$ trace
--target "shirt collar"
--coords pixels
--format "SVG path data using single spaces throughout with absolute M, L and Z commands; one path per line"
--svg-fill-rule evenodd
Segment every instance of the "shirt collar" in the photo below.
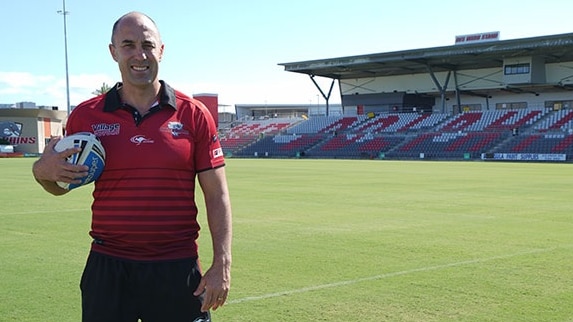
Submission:
M 119 90 L 123 84 L 119 81 L 115 86 L 106 93 L 105 101 L 103 110 L 106 112 L 112 112 L 120 109 L 123 105 L 119 94 Z M 177 109 L 176 101 L 175 90 L 166 83 L 160 79 L 161 87 L 159 93 L 159 105 L 163 106 L 167 105 L 172 107 L 173 109 Z

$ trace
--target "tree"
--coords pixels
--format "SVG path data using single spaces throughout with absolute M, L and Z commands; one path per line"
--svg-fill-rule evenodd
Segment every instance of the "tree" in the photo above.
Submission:
M 103 94 L 107 92 L 111 89 L 111 86 L 105 83 L 105 82 L 103 83 L 102 83 L 101 87 L 95 90 L 92 94 L 97 96 Z

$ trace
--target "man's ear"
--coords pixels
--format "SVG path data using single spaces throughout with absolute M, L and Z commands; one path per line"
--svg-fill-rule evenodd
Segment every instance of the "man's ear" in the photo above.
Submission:
M 115 61 L 117 62 L 118 60 L 116 51 L 116 47 L 112 44 L 110 43 L 108 47 L 109 47 L 109 50 L 111 55 L 114 60 Z
M 161 62 L 163 57 L 164 51 L 164 45 L 162 42 L 160 49 L 159 62 Z

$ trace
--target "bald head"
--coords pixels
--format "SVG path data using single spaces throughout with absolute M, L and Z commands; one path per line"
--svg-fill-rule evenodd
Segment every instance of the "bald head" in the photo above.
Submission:
M 111 42 L 113 44 L 115 44 L 114 39 L 117 32 L 121 25 L 125 23 L 134 24 L 138 24 L 144 26 L 148 29 L 153 29 L 152 32 L 156 33 L 158 39 L 161 39 L 158 28 L 156 24 L 153 19 L 146 15 L 140 12 L 134 12 L 130 12 L 120 17 L 114 24 L 112 29 Z

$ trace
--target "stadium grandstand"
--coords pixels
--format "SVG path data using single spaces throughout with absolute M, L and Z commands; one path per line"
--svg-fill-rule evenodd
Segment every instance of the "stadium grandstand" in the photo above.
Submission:
M 327 104 L 314 106 L 262 105 L 235 105 L 237 118 L 221 129 L 221 143 L 226 154 L 233 157 L 390 159 L 481 160 L 572 161 L 573 155 L 573 33 L 499 41 L 499 32 L 457 36 L 453 45 L 393 52 L 279 64 L 287 71 L 307 75 Z M 329 105 L 331 90 L 338 83 L 341 104 Z M 330 89 L 324 90 L 315 80 L 315 76 L 331 81 Z

